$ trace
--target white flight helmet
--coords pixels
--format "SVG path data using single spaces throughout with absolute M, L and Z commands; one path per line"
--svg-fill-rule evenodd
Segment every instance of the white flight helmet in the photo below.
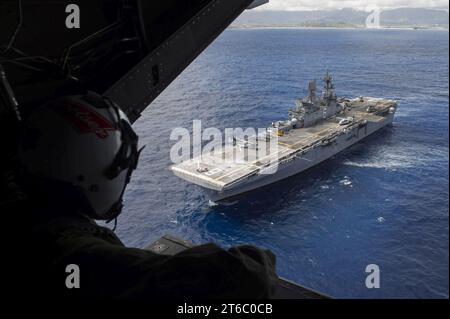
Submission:
M 54 196 L 62 196 L 68 207 L 74 206 L 85 214 L 95 219 L 102 220 L 112 220 L 120 214 L 122 207 L 122 197 L 126 186 L 130 179 L 132 171 L 136 168 L 140 152 L 137 148 L 138 138 L 133 130 L 127 117 L 112 101 L 90 92 L 84 96 L 68 96 L 50 102 L 33 112 L 25 124 L 23 136 L 19 149 L 19 157 L 22 165 L 28 176 L 37 181 L 41 192 L 52 192 Z

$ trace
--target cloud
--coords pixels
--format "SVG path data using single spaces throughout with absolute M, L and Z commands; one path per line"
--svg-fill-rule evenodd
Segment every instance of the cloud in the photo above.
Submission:
M 293 11 L 316 10 L 326 10 L 348 8 L 352 8 L 361 10 L 365 10 L 369 6 L 377 5 L 382 9 L 390 9 L 402 7 L 421 8 L 439 8 L 448 10 L 449 6 L 448 0 L 357 0 L 359 1 L 353 0 L 272 0 L 267 4 L 255 10 L 272 10 Z

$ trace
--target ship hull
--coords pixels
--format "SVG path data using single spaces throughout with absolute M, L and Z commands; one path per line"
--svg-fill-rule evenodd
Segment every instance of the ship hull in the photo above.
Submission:
M 340 136 L 330 145 L 322 146 L 312 149 L 301 157 L 280 165 L 274 174 L 262 175 L 258 175 L 251 177 L 251 179 L 245 180 L 238 184 L 233 185 L 233 187 L 219 191 L 206 188 L 203 189 L 211 201 L 215 202 L 219 202 L 241 194 L 246 193 L 271 184 L 300 173 L 328 159 L 388 125 L 392 124 L 394 117 L 394 112 L 385 117 L 381 122 L 368 122 L 366 126 L 361 127 L 356 130 Z

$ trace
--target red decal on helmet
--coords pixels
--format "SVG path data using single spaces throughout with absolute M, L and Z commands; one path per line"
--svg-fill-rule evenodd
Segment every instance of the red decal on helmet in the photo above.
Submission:
M 68 121 L 80 134 L 93 133 L 97 135 L 98 137 L 103 139 L 108 137 L 108 131 L 118 130 L 113 124 L 100 114 L 78 103 L 71 102 L 63 105 L 57 105 L 53 106 L 54 110 Z

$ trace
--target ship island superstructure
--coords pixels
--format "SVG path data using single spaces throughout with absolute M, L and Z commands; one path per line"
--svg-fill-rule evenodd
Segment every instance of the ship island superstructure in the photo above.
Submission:
M 220 152 L 210 152 L 172 166 L 171 170 L 179 177 L 204 188 L 211 200 L 217 202 L 273 183 L 299 173 L 331 157 L 382 128 L 392 123 L 398 106 L 397 101 L 379 98 L 361 96 L 353 99 L 337 98 L 331 75 L 328 71 L 324 78 L 324 87 L 321 95 L 317 95 L 317 85 L 315 80 L 310 82 L 308 86 L 309 93 L 307 97 L 297 99 L 295 109 L 289 110 L 289 116 L 287 120 L 274 122 L 265 132 L 243 140 L 234 139 L 233 143 L 225 144 Z M 265 143 L 272 138 L 276 138 L 276 147 L 270 147 L 268 153 L 261 156 L 258 145 Z M 236 154 L 243 154 L 240 161 L 236 161 Z

